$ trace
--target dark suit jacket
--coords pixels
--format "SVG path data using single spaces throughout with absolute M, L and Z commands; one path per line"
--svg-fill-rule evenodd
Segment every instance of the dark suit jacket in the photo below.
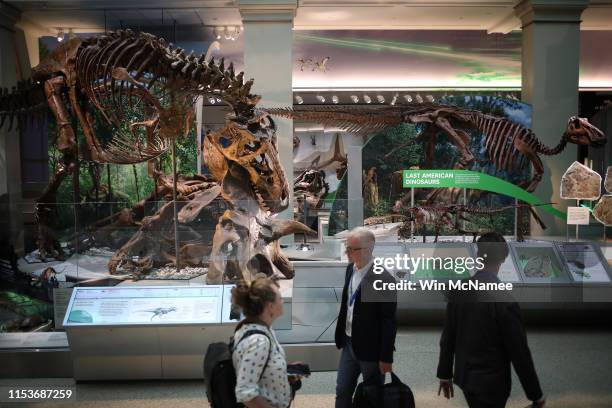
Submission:
M 465 391 L 477 393 L 493 394 L 506 397 L 510 395 L 511 383 L 511 363 L 515 369 L 528 399 L 533 401 L 542 398 L 542 393 L 529 348 L 521 317 L 519 305 L 515 302 L 480 302 L 471 294 L 456 294 L 451 294 L 446 311 L 446 318 L 440 344 L 440 355 L 437 376 L 442 379 L 453 379 L 454 383 Z M 481 271 L 471 278 L 486 282 L 500 282 L 495 275 Z M 453 357 L 455 362 L 453 376 Z
M 372 267 L 363 277 L 355 299 L 353 313 L 351 342 L 356 358 L 362 361 L 380 361 L 392 363 L 397 326 L 396 316 L 397 302 L 397 293 L 393 291 L 374 291 L 373 287 L 374 281 L 379 280 L 386 282 L 395 282 L 394 278 L 386 271 L 381 274 L 375 274 Z M 335 333 L 335 343 L 340 350 L 346 343 L 347 337 L 345 332 L 347 313 L 348 287 L 353 271 L 353 264 L 349 264 L 346 271 L 345 280 L 342 296 L 342 300 Z

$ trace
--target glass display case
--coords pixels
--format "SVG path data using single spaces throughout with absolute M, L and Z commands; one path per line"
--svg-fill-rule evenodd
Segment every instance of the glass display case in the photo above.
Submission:
M 570 282 L 569 277 L 557 253 L 554 243 L 550 242 L 524 243 L 520 242 L 515 242 L 510 245 L 515 263 L 521 275 L 523 282 L 528 283 L 541 283 L 545 284 L 556 283 L 566 283 Z

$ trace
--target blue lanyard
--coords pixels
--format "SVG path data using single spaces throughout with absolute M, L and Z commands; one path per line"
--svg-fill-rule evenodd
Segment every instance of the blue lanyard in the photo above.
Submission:
M 359 286 L 353 293 L 352 286 L 353 275 L 356 273 L 354 269 L 353 273 L 350 278 L 349 287 L 349 307 L 352 307 L 355 301 L 358 292 Z

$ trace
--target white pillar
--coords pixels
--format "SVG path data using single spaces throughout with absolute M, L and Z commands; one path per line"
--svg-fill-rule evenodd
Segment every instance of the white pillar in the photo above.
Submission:
M 588 0 L 524 0 L 515 6 L 515 12 L 522 22 L 522 99 L 533 106 L 532 128 L 538 138 L 547 145 L 556 146 L 561 139 L 569 117 L 578 114 L 579 71 L 580 15 L 588 4 Z M 544 176 L 534 193 L 544 202 L 555 202 L 558 208 L 565 210 L 569 202 L 560 199 L 560 180 L 567 167 L 577 158 L 577 148 L 569 143 L 565 150 L 556 156 L 540 156 L 544 165 Z M 542 211 L 538 211 L 548 228 L 542 231 L 532 219 L 531 232 L 532 236 L 565 236 L 565 222 Z
M 265 107 L 292 107 L 292 79 L 293 59 L 292 55 L 293 37 L 292 31 L 294 18 L 297 7 L 297 0 L 240 0 L 239 5 L 244 27 L 244 48 L 245 78 L 251 78 L 255 80 L 252 93 L 263 96 L 258 106 Z M 277 136 L 279 156 L 288 181 L 290 193 L 290 206 L 278 216 L 293 220 L 293 120 L 274 118 L 277 128 Z M 292 243 L 292 237 L 285 237 L 282 242 L 288 244 Z
M 23 250 L 23 241 L 21 207 L 22 198 L 21 185 L 20 140 L 16 121 L 9 132 L 7 122 L 0 131 L 0 228 L 3 232 L 3 236 L 9 238 L 10 242 L 19 253 Z M 18 62 L 17 57 L 18 53 L 14 23 L 19 19 L 19 12 L 2 1 L 0 5 L 0 88 L 11 88 L 15 86 L 23 67 Z
M 348 209 L 348 228 L 351 229 L 359 226 L 363 226 L 364 214 L 362 188 L 362 175 L 363 171 L 362 164 L 363 137 L 345 133 L 343 141 L 347 149 L 347 193 L 348 201 L 347 205 Z

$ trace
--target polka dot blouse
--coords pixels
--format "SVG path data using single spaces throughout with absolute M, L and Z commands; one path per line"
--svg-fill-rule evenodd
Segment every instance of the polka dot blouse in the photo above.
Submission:
M 280 345 L 273 331 L 260 324 L 245 324 L 234 334 L 234 341 L 237 346 L 232 356 L 237 378 L 236 391 L 237 402 L 244 402 L 249 401 L 258 396 L 265 398 L 276 408 L 287 408 L 291 401 L 291 393 L 287 375 L 286 359 L 284 351 Z M 260 330 L 266 332 L 272 343 L 262 334 L 253 334 L 239 343 L 238 342 L 249 330 Z M 272 349 L 269 361 L 262 376 L 262 372 L 268 356 L 271 345 Z

